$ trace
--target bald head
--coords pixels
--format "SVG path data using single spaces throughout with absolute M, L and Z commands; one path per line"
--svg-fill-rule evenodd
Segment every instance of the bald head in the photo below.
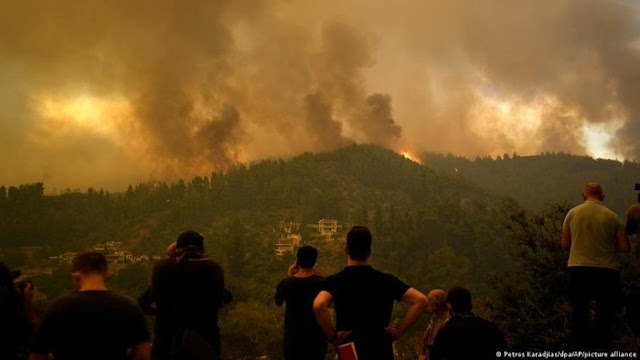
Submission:
M 587 183 L 586 183 L 583 189 L 583 197 L 586 201 L 587 200 L 591 199 L 600 200 L 600 201 L 604 199 L 604 195 L 603 190 L 600 184 L 595 182 L 589 182 Z
M 441 289 L 433 289 L 427 295 L 429 311 L 433 312 L 442 311 L 446 311 L 446 292 Z

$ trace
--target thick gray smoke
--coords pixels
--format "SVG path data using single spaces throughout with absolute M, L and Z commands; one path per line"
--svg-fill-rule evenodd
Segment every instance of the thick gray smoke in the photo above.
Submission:
M 640 20 L 640 6 L 633 0 L 559 0 L 542 4 L 537 0 L 442 1 L 438 0 L 351 0 L 336 2 L 265 0 L 48 1 L 32 0 L 6 3 L 0 14 L 0 169 L 0 185 L 42 180 L 50 187 L 102 186 L 115 189 L 140 180 L 188 177 L 225 169 L 233 162 L 331 149 L 353 142 L 372 142 L 400 150 L 449 152 L 469 156 L 517 152 L 523 154 L 557 150 L 589 155 L 594 151 L 586 130 L 611 135 L 599 138 L 614 156 L 640 160 Z
M 314 149 L 331 149 L 347 145 L 349 140 L 342 136 L 342 124 L 333 118 L 333 114 L 331 106 L 321 99 L 321 96 L 317 94 L 310 94 L 305 98 L 307 109 L 307 118 L 309 133 L 309 139 Z

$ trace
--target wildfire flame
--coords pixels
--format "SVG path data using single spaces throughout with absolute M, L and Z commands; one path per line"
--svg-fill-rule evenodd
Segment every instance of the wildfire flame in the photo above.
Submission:
M 404 150 L 403 149 L 400 153 L 403 157 L 409 160 L 419 164 L 423 164 L 422 163 L 417 157 L 413 155 L 409 152 Z

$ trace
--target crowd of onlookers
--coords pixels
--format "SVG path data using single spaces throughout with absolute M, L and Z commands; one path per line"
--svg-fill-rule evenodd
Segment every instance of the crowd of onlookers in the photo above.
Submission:
M 167 248 L 167 258 L 155 264 L 149 288 L 136 300 L 107 289 L 108 271 L 106 258 L 98 252 L 82 253 L 74 259 L 71 270 L 75 291 L 51 301 L 41 319 L 37 318 L 31 304 L 33 285 L 27 282 L 13 283 L 18 274 L 0 264 L 0 359 L 17 359 L 28 344 L 29 359 L 220 359 L 222 349 L 218 325 L 219 309 L 232 300 L 231 294 L 225 287 L 223 269 L 206 255 L 203 236 L 194 231 L 185 231 Z M 496 325 L 474 314 L 470 292 L 462 287 L 431 290 L 427 296 L 396 277 L 373 268 L 369 263 L 372 252 L 372 235 L 366 227 L 354 226 L 347 234 L 345 249 L 347 264 L 341 271 L 325 278 L 315 270 L 319 251 L 308 245 L 298 249 L 295 263 L 289 267 L 287 277 L 278 283 L 274 299 L 278 307 L 286 303 L 283 349 L 284 359 L 325 359 L 329 343 L 334 346 L 341 359 L 381 360 L 394 359 L 393 342 L 402 337 L 428 308 L 431 317 L 420 343 L 416 345 L 418 359 L 493 359 L 507 348 L 504 336 Z M 587 183 L 583 190 L 584 203 L 568 211 L 562 227 L 561 244 L 569 253 L 570 286 L 567 290 L 572 308 L 572 349 L 611 349 L 614 342 L 613 324 L 621 299 L 621 284 L 616 252 L 629 252 L 631 248 L 628 236 L 637 233 L 640 223 L 640 203 L 627 211 L 627 221 L 624 227 L 617 215 L 603 205 L 604 194 L 599 183 Z M 405 302 L 408 306 L 403 318 L 391 320 L 394 302 Z M 144 312 L 154 314 L 153 343 L 144 319 Z M 637 307 L 628 306 L 627 313 L 638 315 Z M 330 309 L 331 305 L 335 312 L 335 322 Z

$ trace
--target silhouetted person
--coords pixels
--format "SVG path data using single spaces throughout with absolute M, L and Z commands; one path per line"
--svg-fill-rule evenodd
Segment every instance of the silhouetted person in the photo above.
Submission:
M 16 286 L 14 280 L 20 273 L 10 271 L 4 264 L 0 262 L 0 359 L 12 360 L 22 358 L 25 354 L 26 346 L 30 339 L 37 319 L 32 307 L 33 285 L 27 282 L 24 282 Z
M 447 296 L 446 292 L 441 289 L 433 289 L 427 294 L 428 304 L 428 308 L 431 313 L 431 318 L 421 340 L 419 348 L 419 360 L 430 360 L 429 353 L 438 332 L 444 325 L 449 320 L 450 316 L 446 300 Z
M 635 278 L 631 283 L 629 287 L 629 292 L 626 305 L 626 320 L 628 325 L 636 337 L 636 343 L 640 346 L 640 318 L 640 281 L 637 274 Z M 626 213 L 626 220 L 625 231 L 628 236 L 638 236 L 640 231 L 640 192 L 638 195 L 638 202 L 630 207 Z M 640 249 L 636 246 L 635 252 L 636 264 L 637 269 L 640 265 Z
M 355 226 L 348 232 L 345 250 L 347 257 L 347 266 L 340 272 L 327 278 L 327 289 L 320 292 L 316 298 L 313 305 L 317 320 L 327 339 L 335 345 L 354 341 L 359 360 L 385 360 L 394 358 L 392 342 L 400 338 L 415 322 L 427 306 L 427 299 L 424 294 L 404 283 L 391 274 L 384 273 L 372 268 L 368 263 L 371 253 L 372 236 L 369 230 L 362 226 Z M 404 302 L 411 305 L 402 319 L 396 326 L 389 326 L 394 300 Z M 336 329 L 333 328 L 328 306 L 333 302 L 337 317 Z
M 640 227 L 640 192 L 638 195 L 638 203 L 634 204 L 627 210 L 626 214 L 626 218 L 625 231 L 628 236 L 631 236 L 637 234 Z
M 156 309 L 154 306 L 155 302 L 151 293 L 151 285 L 137 298 L 138 303 L 145 313 L 152 315 L 155 315 Z M 165 266 L 163 264 L 168 262 L 171 263 L 176 263 L 176 256 L 175 252 L 176 246 L 176 242 L 174 241 L 167 247 L 166 252 L 166 258 L 157 263 L 154 268 Z
M 620 304 L 621 296 L 621 286 L 617 260 L 617 252 L 630 252 L 630 244 L 617 215 L 601 203 L 605 196 L 599 183 L 590 182 L 585 185 L 582 194 L 585 202 L 571 209 L 566 216 L 562 228 L 562 248 L 570 251 L 568 263 L 570 274 L 569 300 L 572 306 L 572 327 L 574 347 L 581 349 L 592 347 L 600 349 L 609 349 L 612 345 L 614 336 L 613 327 L 616 311 Z M 595 324 L 595 332 L 590 332 L 589 315 L 590 301 L 596 301 Z
M 145 360 L 150 358 L 149 336 L 141 309 L 134 299 L 109 291 L 106 286 L 107 276 L 107 261 L 101 253 L 89 252 L 76 257 L 72 265 L 72 276 L 76 289 L 74 293 L 62 296 L 52 301 L 49 305 L 35 335 L 30 360 L 46 360 L 51 353 L 55 359 L 102 359 L 106 360 L 129 359 Z M 130 350 L 130 357 L 126 355 Z
M 506 344 L 502 333 L 495 324 L 473 314 L 472 307 L 471 294 L 467 289 L 460 287 L 454 287 L 447 293 L 447 304 L 450 314 L 450 318 L 438 332 L 430 351 L 430 360 L 462 360 L 475 359 L 480 360 L 497 358 L 496 352 L 506 350 Z
M 152 297 L 157 306 L 156 319 L 156 338 L 153 344 L 152 354 L 154 359 L 194 359 L 198 358 L 219 359 L 221 347 L 218 323 L 218 312 L 225 302 L 230 300 L 230 294 L 225 292 L 223 268 L 207 257 L 204 251 L 204 237 L 197 232 L 189 230 L 180 234 L 176 242 L 176 262 L 168 261 L 155 267 L 152 277 Z
M 309 360 L 324 359 L 327 347 L 323 333 L 316 321 L 313 309 L 313 302 L 317 295 L 324 287 L 325 279 L 317 274 L 314 268 L 319 251 L 310 246 L 303 246 L 297 250 L 297 260 L 288 270 L 288 276 L 278 283 L 275 296 L 275 302 L 279 307 L 286 301 L 284 337 L 284 352 L 285 360 L 293 360 L 304 359 Z

